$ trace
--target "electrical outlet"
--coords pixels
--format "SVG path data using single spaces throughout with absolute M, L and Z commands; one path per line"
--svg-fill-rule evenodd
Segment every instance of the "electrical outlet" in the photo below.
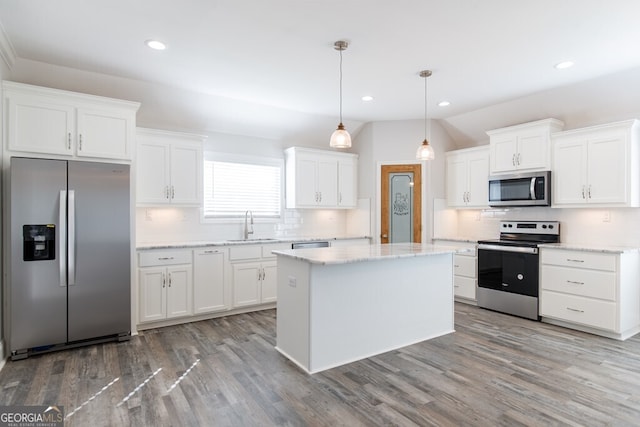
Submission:
M 291 287 L 297 287 L 297 280 L 295 276 L 288 276 L 288 285 Z
M 148 221 L 152 221 L 153 219 L 151 211 L 148 209 L 146 209 L 145 212 L 145 220 Z
M 609 210 L 605 210 L 603 214 L 602 221 L 605 222 L 611 222 L 611 214 Z

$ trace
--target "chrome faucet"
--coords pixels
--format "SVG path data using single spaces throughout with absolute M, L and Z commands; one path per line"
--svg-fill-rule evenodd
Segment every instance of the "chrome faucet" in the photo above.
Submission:
M 247 240 L 249 236 L 249 235 L 254 233 L 253 224 L 254 223 L 252 211 L 248 210 L 245 212 L 244 231 L 244 239 Z M 250 216 L 250 222 L 247 221 Z

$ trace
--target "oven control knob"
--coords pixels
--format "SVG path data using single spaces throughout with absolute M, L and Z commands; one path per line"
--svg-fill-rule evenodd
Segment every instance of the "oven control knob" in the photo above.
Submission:
M 547 225 L 543 224 L 542 227 L 544 229 L 548 228 L 547 227 Z
M 523 280 L 524 276 L 522 274 L 518 274 L 517 277 L 518 280 Z
M 553 229 L 555 227 L 553 225 L 549 225 L 549 229 Z
M 507 224 L 502 224 L 502 227 L 505 228 L 507 227 Z
M 511 228 L 512 228 L 512 224 L 508 224 L 508 227 Z

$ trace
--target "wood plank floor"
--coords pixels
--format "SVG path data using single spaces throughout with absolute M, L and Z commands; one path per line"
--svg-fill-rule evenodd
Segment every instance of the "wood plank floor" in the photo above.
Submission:
M 621 342 L 484 310 L 456 303 L 456 333 L 313 375 L 305 374 L 275 350 L 275 309 L 148 331 L 125 343 L 110 343 L 38 356 L 7 364 L 0 373 L 0 405 L 56 404 L 65 406 L 66 426 L 375 426 L 379 425 L 420 426 L 515 426 L 564 425 L 575 426 L 640 425 L 640 336 Z

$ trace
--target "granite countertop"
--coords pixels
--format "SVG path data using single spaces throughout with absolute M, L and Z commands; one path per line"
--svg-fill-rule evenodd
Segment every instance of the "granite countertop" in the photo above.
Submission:
M 570 250 L 590 252 L 611 253 L 617 254 L 626 253 L 640 252 L 640 247 L 613 246 L 580 244 L 570 243 L 548 243 L 539 245 L 540 248 L 546 248 Z
M 326 241 L 371 238 L 370 236 L 348 236 L 344 237 L 290 237 L 268 238 L 254 238 L 245 240 L 240 239 L 213 241 L 198 241 L 170 242 L 160 243 L 156 242 L 148 243 L 137 243 L 136 248 L 138 250 L 167 249 L 194 248 L 213 246 L 225 246 L 255 244 L 268 244 L 285 243 L 315 241 Z
M 366 261 L 374 261 L 381 260 L 457 253 L 470 251 L 469 249 L 449 246 L 417 243 L 394 243 L 390 244 L 381 244 L 339 247 L 301 249 L 291 250 L 274 250 L 272 253 L 282 256 L 288 257 L 314 264 L 326 265 L 354 263 Z

